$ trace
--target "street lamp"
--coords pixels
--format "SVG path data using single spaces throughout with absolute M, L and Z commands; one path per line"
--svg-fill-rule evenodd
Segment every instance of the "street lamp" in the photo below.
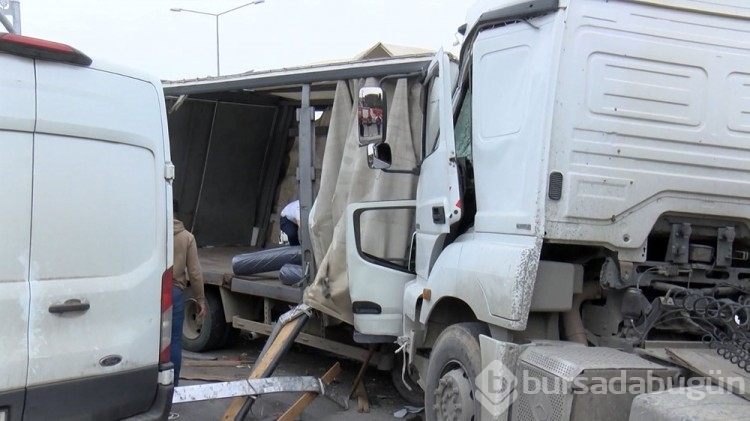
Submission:
M 174 12 L 187 12 L 211 16 L 215 17 L 216 39 L 216 62 L 217 76 L 220 76 L 220 64 L 219 41 L 220 38 L 219 33 L 219 17 L 223 15 L 234 11 L 247 6 L 264 3 L 266 0 L 254 0 L 254 1 L 244 4 L 222 12 L 218 13 L 212 13 L 194 10 L 179 8 L 171 8 L 170 10 Z

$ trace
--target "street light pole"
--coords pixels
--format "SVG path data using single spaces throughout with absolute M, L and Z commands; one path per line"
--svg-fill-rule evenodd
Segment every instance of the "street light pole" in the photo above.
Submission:
M 174 12 L 187 12 L 211 16 L 215 17 L 216 43 L 216 70 L 217 76 L 220 76 L 220 40 L 219 21 L 219 17 L 226 14 L 234 11 L 251 5 L 260 4 L 265 2 L 265 0 L 254 0 L 254 1 L 247 3 L 219 13 L 212 13 L 188 9 L 176 8 L 169 9 Z
M 216 61 L 217 77 L 220 76 L 220 53 L 219 55 L 220 47 L 220 41 L 219 22 L 219 18 L 220 14 L 216 14 L 215 17 L 216 42 Z

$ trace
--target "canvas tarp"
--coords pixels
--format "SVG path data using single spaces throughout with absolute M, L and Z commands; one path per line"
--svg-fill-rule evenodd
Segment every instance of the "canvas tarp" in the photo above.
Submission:
M 378 86 L 375 79 L 338 82 L 326 143 L 320 189 L 310 214 L 310 226 L 313 249 L 318 269 L 315 279 L 305 292 L 304 302 L 319 311 L 351 324 L 352 316 L 346 257 L 346 206 L 356 202 L 414 199 L 416 193 L 417 177 L 409 174 L 396 174 L 370 169 L 367 164 L 366 150 L 358 143 L 357 96 L 361 86 Z M 416 166 L 421 148 L 421 130 L 422 122 L 420 100 L 421 84 L 413 80 L 400 79 L 383 83 L 387 102 L 387 143 L 392 147 L 393 169 L 411 169 Z M 366 216 L 362 219 L 361 236 L 363 243 L 367 242 L 369 250 L 380 249 L 383 256 L 405 256 L 409 246 L 409 240 L 414 224 L 413 218 L 398 218 L 385 224 L 380 221 L 368 221 Z

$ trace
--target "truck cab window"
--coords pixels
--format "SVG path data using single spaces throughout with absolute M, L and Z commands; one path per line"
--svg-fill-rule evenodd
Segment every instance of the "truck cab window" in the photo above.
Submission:
M 472 95 L 470 86 L 464 93 L 461 103 L 459 113 L 456 119 L 455 128 L 456 153 L 458 158 L 464 158 L 471 161 L 472 147 L 471 148 L 472 134 L 471 101 Z
M 427 95 L 425 107 L 426 111 L 425 116 L 425 120 L 423 148 L 423 159 L 430 155 L 437 147 L 438 143 L 440 122 L 439 113 L 439 91 L 441 84 L 439 75 L 432 80 L 426 90 Z

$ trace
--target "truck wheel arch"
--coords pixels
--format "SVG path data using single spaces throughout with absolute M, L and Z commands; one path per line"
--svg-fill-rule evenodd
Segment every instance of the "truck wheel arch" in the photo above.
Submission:
M 425 338 L 420 347 L 427 348 L 431 348 L 434 344 L 440 334 L 447 328 L 455 324 L 469 322 L 475 322 L 479 320 L 469 305 L 464 301 L 458 298 L 448 296 L 440 299 L 431 307 L 425 323 L 426 327 Z

